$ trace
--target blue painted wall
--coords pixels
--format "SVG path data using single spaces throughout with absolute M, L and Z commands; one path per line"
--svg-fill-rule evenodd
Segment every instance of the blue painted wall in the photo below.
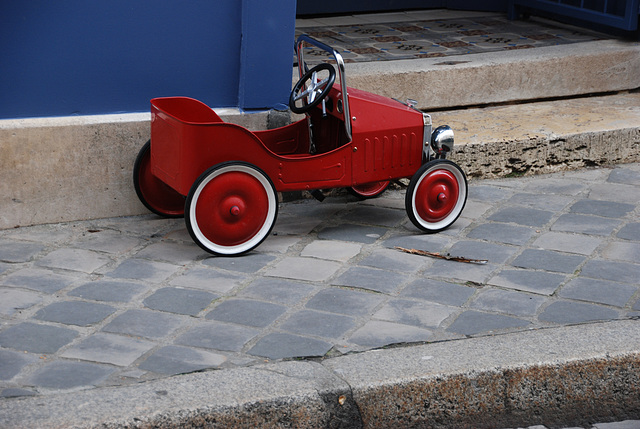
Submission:
M 30 117 L 100 114 L 149 111 L 149 99 L 159 96 L 185 95 L 199 99 L 213 107 L 239 107 L 246 110 L 271 108 L 287 101 L 291 85 L 292 55 L 295 19 L 295 0 L 153 0 L 111 0 L 107 1 L 69 0 L 52 1 L 44 0 L 2 0 L 0 4 L 0 119 Z

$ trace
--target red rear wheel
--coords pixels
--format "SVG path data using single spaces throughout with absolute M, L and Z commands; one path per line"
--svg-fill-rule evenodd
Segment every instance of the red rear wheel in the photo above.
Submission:
M 258 246 L 271 232 L 277 216 L 277 196 L 275 188 L 268 176 L 256 167 L 243 162 L 229 162 L 214 166 L 201 175 L 191 188 L 186 203 L 186 225 L 191 236 L 200 247 L 213 254 L 231 256 L 248 252 Z
M 152 174 L 151 169 L 151 158 L 150 141 L 147 141 L 140 151 L 134 164 L 133 177 L 134 187 L 139 199 L 148 209 L 154 213 L 164 217 L 180 217 L 184 216 L 185 198 L 179 193 Z
M 425 164 L 415 173 L 410 182 L 405 198 L 405 205 L 409 217 L 416 227 L 427 232 L 437 232 L 447 228 L 457 220 L 465 205 L 467 196 L 467 184 L 466 177 L 458 165 L 448 160 L 434 160 Z
M 377 181 L 379 182 L 374 182 L 357 185 L 347 188 L 350 193 L 362 199 L 374 198 L 380 195 L 386 190 L 390 183 L 390 181 Z

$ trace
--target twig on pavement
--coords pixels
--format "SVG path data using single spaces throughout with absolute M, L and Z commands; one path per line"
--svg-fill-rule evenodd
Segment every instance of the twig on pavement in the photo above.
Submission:
M 395 248 L 406 253 L 437 258 L 459 262 L 469 263 L 476 264 L 487 264 L 488 260 L 471 259 L 463 257 L 455 256 L 451 256 L 447 254 L 444 255 L 439 253 L 420 250 L 414 249 L 408 249 L 396 246 Z

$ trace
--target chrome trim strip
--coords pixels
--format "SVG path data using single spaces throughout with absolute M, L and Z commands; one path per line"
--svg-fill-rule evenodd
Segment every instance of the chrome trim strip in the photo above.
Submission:
M 425 113 L 421 112 L 423 116 L 424 129 L 423 140 L 423 162 L 426 162 L 430 160 L 430 144 L 432 129 L 432 120 L 430 115 Z

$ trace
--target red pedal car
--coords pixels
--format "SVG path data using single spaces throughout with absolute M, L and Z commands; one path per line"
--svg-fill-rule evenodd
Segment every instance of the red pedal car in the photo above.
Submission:
M 453 133 L 447 125 L 432 130 L 431 117 L 414 108 L 412 102 L 403 103 L 346 86 L 344 62 L 340 54 L 328 46 L 303 34 L 296 43 L 300 79 L 292 90 L 289 103 L 292 112 L 305 114 L 305 118 L 284 127 L 262 131 L 250 131 L 238 125 L 223 122 L 213 110 L 203 103 L 187 97 L 154 98 L 151 102 L 151 140 L 141 149 L 134 166 L 134 186 L 139 199 L 151 211 L 165 217 L 185 217 L 187 229 L 195 242 L 206 251 L 221 256 L 241 255 L 257 247 L 272 231 L 278 212 L 278 192 L 326 189 L 344 187 L 364 199 L 380 195 L 392 180 L 411 177 L 405 199 L 406 211 L 413 224 L 422 231 L 433 233 L 449 227 L 461 214 L 467 199 L 467 179 L 460 167 L 444 157 L 453 149 Z M 302 58 L 307 44 L 325 50 L 335 58 L 340 84 L 336 83 L 336 67 L 326 62 L 309 69 Z

